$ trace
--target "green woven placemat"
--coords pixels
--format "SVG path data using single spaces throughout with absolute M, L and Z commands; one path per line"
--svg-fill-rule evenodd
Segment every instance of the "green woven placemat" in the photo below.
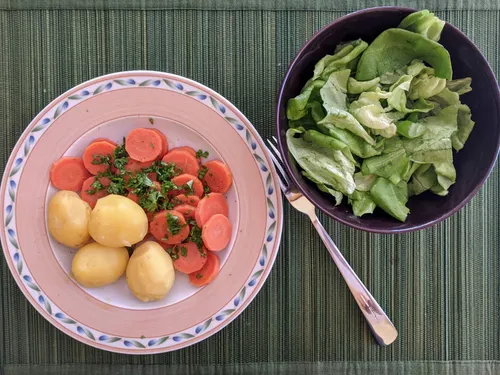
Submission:
M 433 228 L 406 235 L 373 235 L 354 230 L 323 217 L 322 221 L 351 264 L 399 329 L 400 336 L 393 345 L 383 348 L 376 345 L 349 291 L 307 219 L 286 207 L 282 245 L 275 267 L 260 294 L 241 316 L 221 332 L 199 344 L 173 353 L 138 357 L 107 353 L 84 345 L 64 335 L 43 319 L 24 298 L 10 274 L 3 256 L 0 262 L 0 363 L 8 373 L 97 373 L 99 368 L 110 373 L 138 373 L 139 369 L 153 373 L 193 371 L 203 373 L 295 372 L 300 373 L 351 371 L 355 373 L 413 374 L 434 372 L 459 374 L 500 373 L 500 344 L 500 242 L 500 175 L 498 165 L 484 187 L 472 201 L 456 215 Z M 334 1 L 324 2 L 326 11 L 286 10 L 289 2 L 276 2 L 270 7 L 259 1 L 231 1 L 227 7 L 220 1 L 211 0 L 207 4 L 225 10 L 177 9 L 159 5 L 153 10 L 140 10 L 148 3 L 128 1 L 123 4 L 128 10 L 107 9 L 102 1 L 93 4 L 100 9 L 65 9 L 78 3 L 66 0 L 60 10 L 30 10 L 27 1 L 0 1 L 0 169 L 4 168 L 8 156 L 20 134 L 34 116 L 55 97 L 78 83 L 103 74 L 124 70 L 147 69 L 171 72 L 194 79 L 218 91 L 243 111 L 265 138 L 274 133 L 275 104 L 280 84 L 289 63 L 299 48 L 316 30 L 360 4 L 365 5 L 374 1 L 341 1 L 337 12 Z M 451 10 L 438 11 L 438 16 L 461 28 L 483 51 L 497 75 L 500 71 L 500 3 L 489 1 L 471 11 L 472 1 L 446 3 Z M 99 364 L 114 365 L 157 365 L 153 367 L 92 367 Z M 54 2 L 42 1 L 31 5 L 43 8 Z M 312 9 L 323 9 L 317 0 Z M 265 10 L 252 10 L 261 4 Z M 186 4 L 195 9 L 195 1 Z

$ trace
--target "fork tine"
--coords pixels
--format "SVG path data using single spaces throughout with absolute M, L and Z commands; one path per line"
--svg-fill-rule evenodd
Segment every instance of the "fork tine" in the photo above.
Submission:
M 278 177 L 278 181 L 281 189 L 285 194 L 288 190 L 288 186 L 286 182 L 286 178 L 284 177 L 283 170 L 278 161 L 271 151 L 266 147 L 267 150 L 275 166 L 279 171 L 279 173 L 277 173 Z
M 268 139 L 268 143 L 271 149 L 268 148 L 269 153 L 272 159 L 274 164 L 281 174 L 281 177 L 283 181 L 283 183 L 287 188 L 291 186 L 291 181 L 283 167 L 280 153 L 274 144 Z

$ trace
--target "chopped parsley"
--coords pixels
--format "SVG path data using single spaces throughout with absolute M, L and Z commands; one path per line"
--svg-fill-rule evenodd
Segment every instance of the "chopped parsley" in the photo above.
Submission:
M 151 117 L 149 117 L 148 120 L 153 126 L 154 123 L 154 119 Z
M 204 192 L 208 197 L 208 195 L 211 191 L 209 187 L 207 186 L 205 186 L 204 188 Z
M 207 158 L 209 156 L 209 152 L 208 151 L 204 151 L 200 149 L 196 152 L 196 158 Z
M 196 273 L 195 277 L 198 279 L 202 278 L 204 276 L 202 274 L 198 273 Z
M 160 209 L 165 209 L 166 207 L 167 201 L 162 192 L 155 190 L 151 190 L 139 198 L 139 205 L 145 210 L 150 212 L 154 212 Z
M 178 249 L 176 247 L 174 248 L 167 248 L 167 252 L 173 260 L 177 260 L 179 257 L 178 253 Z
M 91 195 L 92 195 L 106 188 L 105 187 L 100 181 L 98 177 L 96 175 L 95 180 L 91 185 L 91 189 L 87 190 L 86 192 Z
M 188 241 L 192 242 L 196 244 L 200 253 L 202 257 L 206 257 L 206 252 L 203 251 L 203 243 L 201 235 L 202 235 L 202 228 L 198 227 L 195 221 L 191 221 L 190 223 L 192 226 L 189 237 L 188 236 Z
M 180 233 L 181 229 L 185 227 L 188 224 L 181 224 L 178 217 L 173 215 L 169 212 L 167 214 L 167 219 L 168 233 L 169 231 L 171 235 L 176 235 Z
M 125 148 L 125 140 L 124 138 L 123 143 L 123 144 L 115 148 L 115 149 L 113 153 L 113 165 L 122 172 L 125 166 L 128 162 L 128 158 L 129 156 Z
M 142 172 L 137 172 L 134 176 L 130 177 L 127 186 L 132 191 L 139 196 L 142 196 L 143 194 L 148 192 L 150 188 L 155 186 L 152 180 L 148 177 L 146 173 Z
M 162 161 L 155 161 L 151 166 L 142 170 L 146 173 L 150 173 L 152 172 L 156 173 L 158 182 L 162 183 L 171 181 L 172 178 L 179 174 L 175 170 L 175 164 L 171 163 L 166 163 Z
M 198 177 L 200 180 L 204 180 L 203 179 L 208 171 L 208 168 L 206 166 L 202 165 L 199 170 L 198 173 Z
M 94 165 L 106 165 L 110 166 L 111 164 L 111 162 L 112 156 L 108 154 L 109 155 L 104 156 L 95 154 L 94 156 L 93 154 L 93 159 L 91 163 Z
M 181 256 L 186 257 L 187 255 L 187 248 L 184 246 L 183 246 L 180 248 Z

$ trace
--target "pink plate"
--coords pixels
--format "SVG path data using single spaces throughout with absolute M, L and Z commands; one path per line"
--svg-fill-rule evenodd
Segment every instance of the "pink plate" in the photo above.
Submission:
M 176 350 L 196 343 L 216 333 L 239 315 L 260 290 L 274 263 L 281 235 L 282 219 L 281 197 L 274 169 L 260 137 L 252 125 L 229 101 L 203 85 L 179 76 L 151 71 L 132 71 L 107 75 L 86 82 L 70 90 L 52 102 L 34 118 L 14 148 L 4 173 L 0 194 L 1 240 L 7 263 L 21 290 L 36 309 L 57 328 L 79 341 L 104 350 L 132 354 L 149 354 Z M 221 274 L 210 284 L 202 288 L 194 288 L 185 276 L 177 272 L 174 287 L 165 300 L 150 303 L 139 302 L 128 289 L 124 278 L 103 288 L 87 289 L 80 286 L 70 276 L 71 262 L 74 251 L 55 242 L 48 234 L 46 223 L 46 204 L 56 190 L 49 183 L 50 165 L 64 155 L 80 156 L 86 146 L 95 138 L 108 138 L 118 143 L 133 127 L 154 127 L 166 134 L 170 148 L 185 145 L 210 151 L 209 159 L 219 159 L 227 163 L 233 173 L 233 185 L 226 195 L 234 234 L 228 247 L 217 254 L 221 261 Z

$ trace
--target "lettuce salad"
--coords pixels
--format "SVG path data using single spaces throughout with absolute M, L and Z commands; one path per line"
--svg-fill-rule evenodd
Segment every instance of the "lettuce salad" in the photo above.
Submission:
M 460 101 L 460 95 L 471 91 L 471 78 L 452 79 L 452 67 L 448 51 L 438 42 L 445 23 L 426 10 L 407 16 L 397 28 L 385 30 L 371 44 L 358 40 L 338 45 L 333 55 L 326 55 L 315 66 L 312 78 L 304 86 L 300 94 L 287 102 L 288 130 L 286 134 L 289 151 L 300 166 L 304 176 L 316 184 L 320 190 L 333 196 L 338 206 L 346 196 L 356 216 L 372 213 L 377 206 L 403 223 L 410 211 L 406 206 L 409 197 L 428 191 L 441 196 L 447 195 L 450 187 L 456 180 L 456 172 L 453 163 L 453 149 L 457 151 L 463 148 L 474 126 L 469 107 Z

